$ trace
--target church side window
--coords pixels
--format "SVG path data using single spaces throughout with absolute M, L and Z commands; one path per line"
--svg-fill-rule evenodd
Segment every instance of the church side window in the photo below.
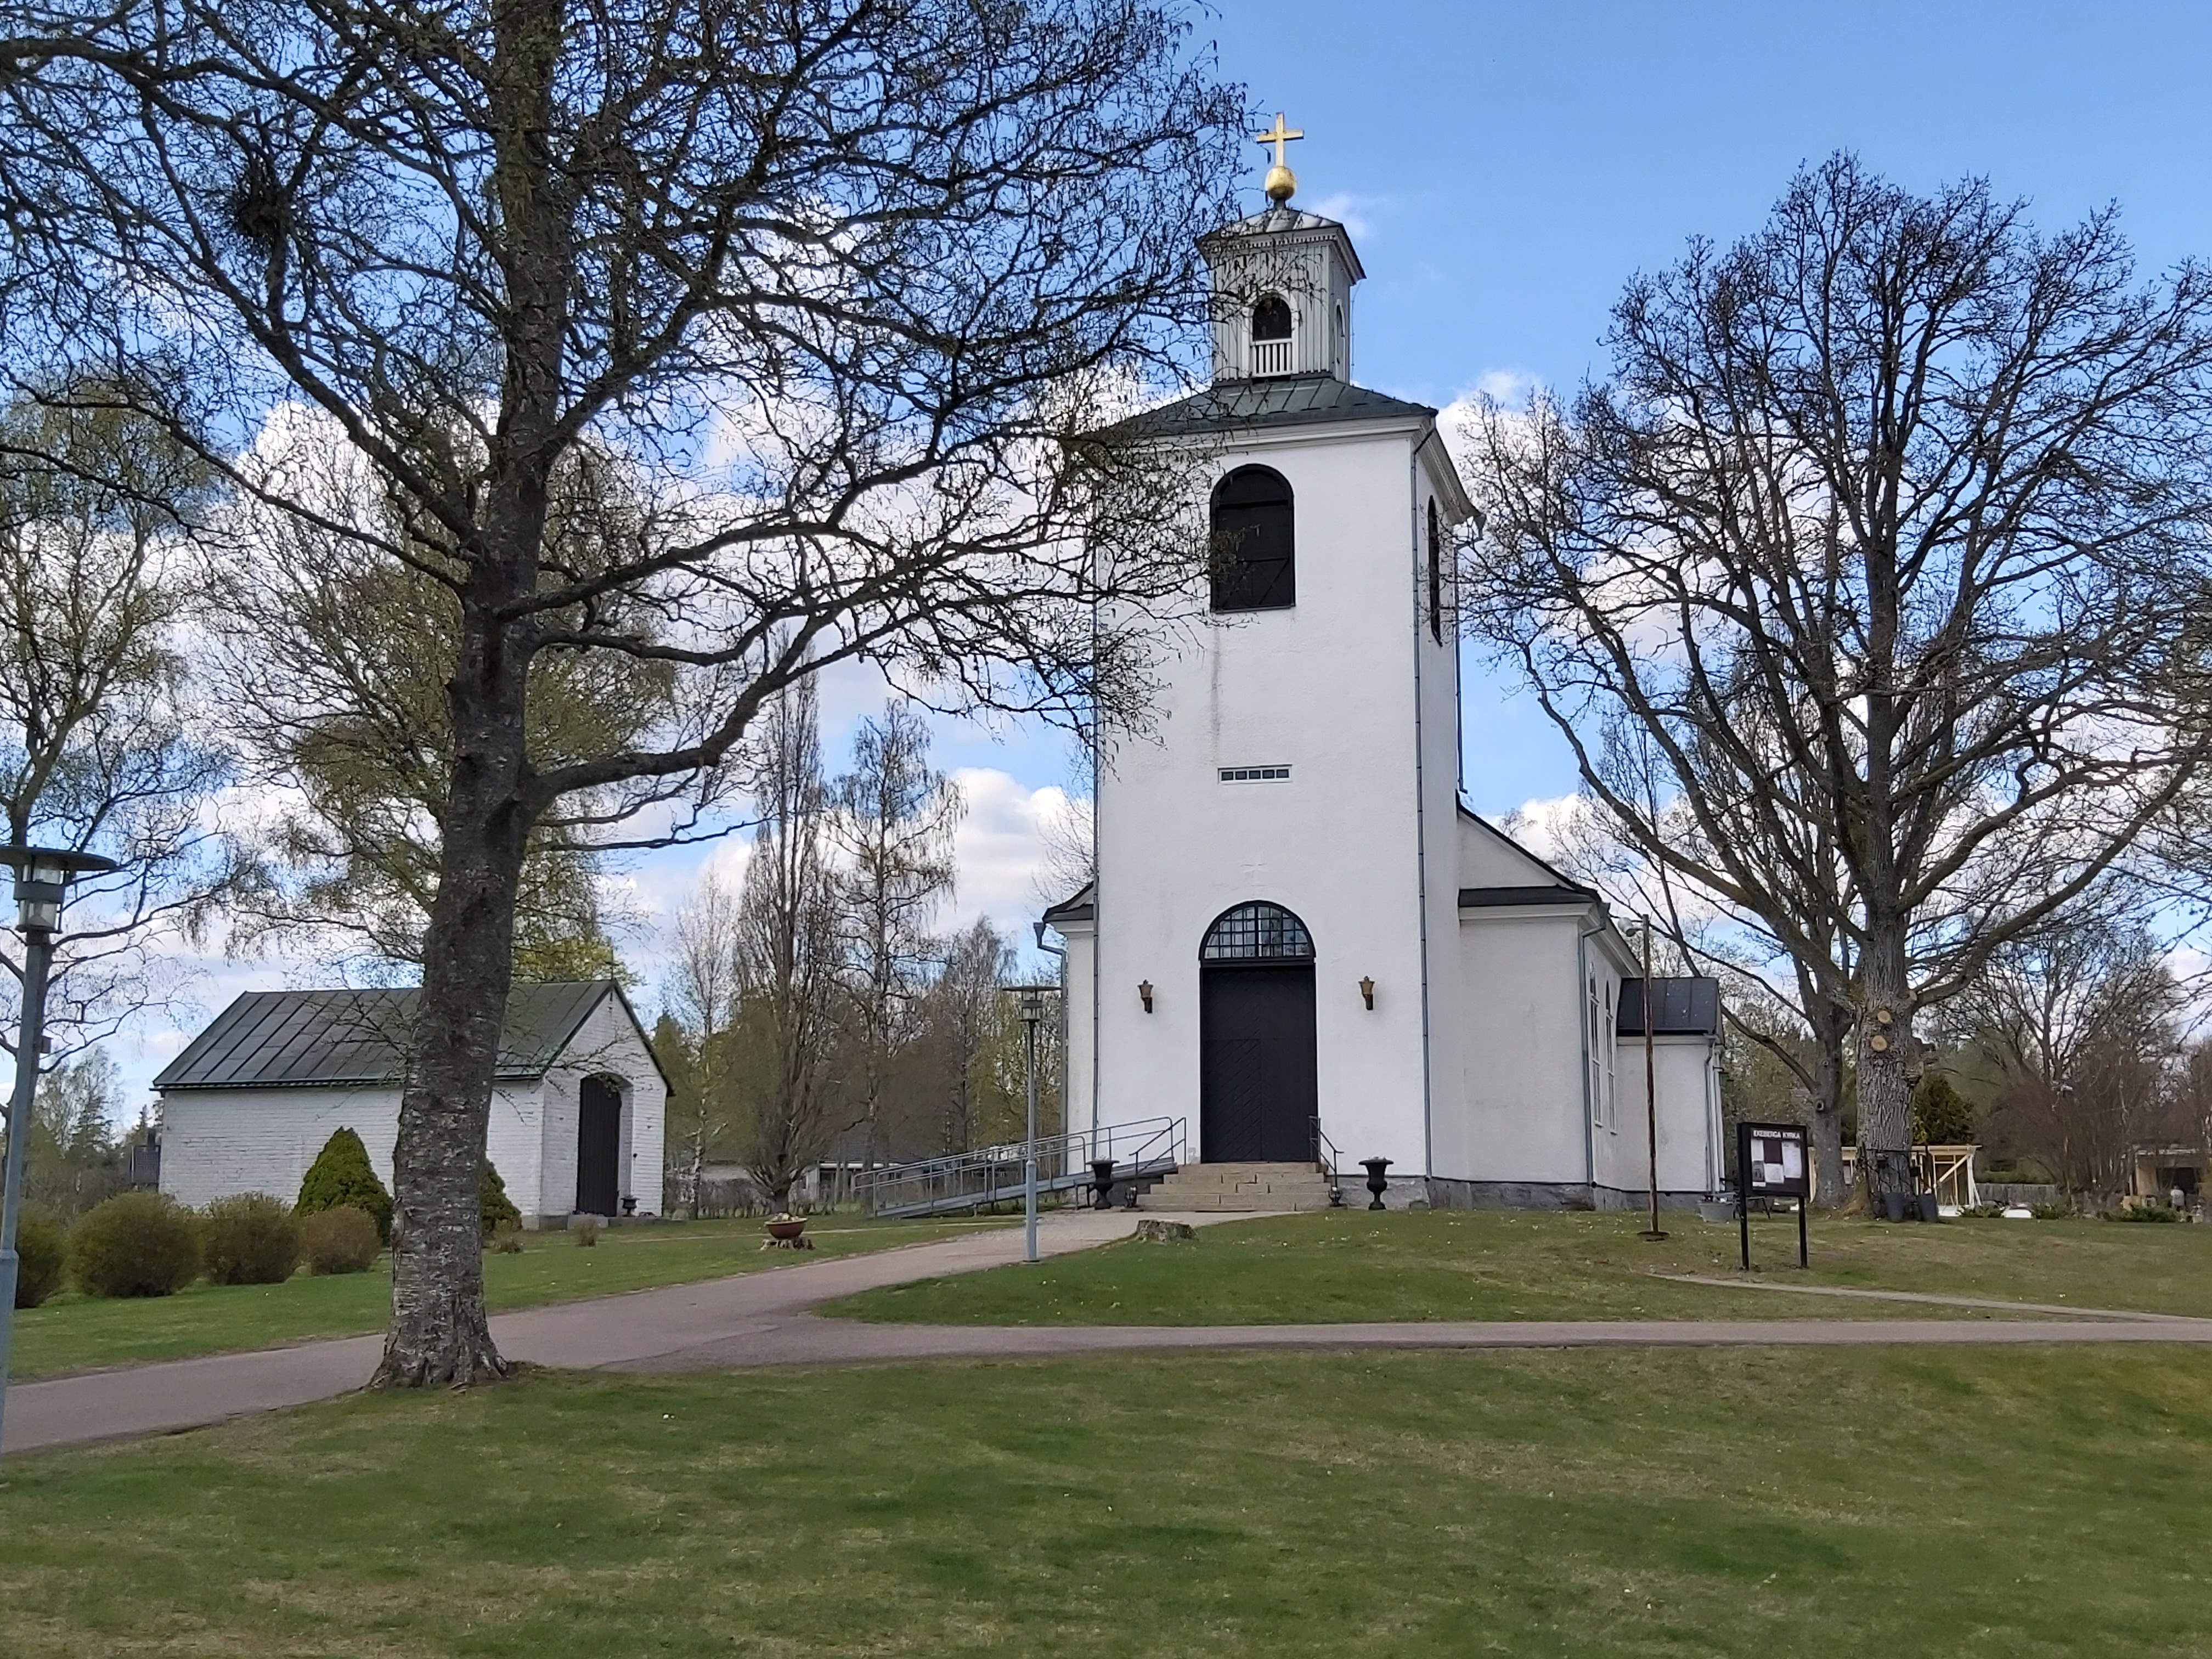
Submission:
M 1212 505 L 1211 605 L 1214 611 L 1228 611 L 1291 607 L 1295 603 L 1293 497 L 1289 483 L 1268 467 L 1246 466 L 1231 472 L 1214 490 Z
M 1431 631 L 1435 642 L 1442 644 L 1443 613 L 1443 609 L 1442 550 L 1439 516 L 1435 500 L 1431 496 L 1426 506 L 1426 546 L 1428 600 Z
M 1592 975 L 1588 981 L 1587 1023 L 1589 1033 L 1589 1109 L 1593 1123 L 1602 1125 L 1603 1111 L 1601 1043 L 1605 1036 L 1601 1024 L 1601 1004 L 1596 980 Z
M 1251 316 L 1252 373 L 1255 376 L 1289 374 L 1292 368 L 1293 316 L 1285 301 L 1279 295 L 1270 294 L 1263 296 L 1255 304 Z
M 1603 1029 L 1607 1037 L 1603 1046 L 1605 1117 L 1609 1126 L 1618 1128 L 1617 1081 L 1617 1061 L 1618 1046 L 1613 1001 L 1613 985 L 1608 981 L 1605 991 L 1605 1015 Z

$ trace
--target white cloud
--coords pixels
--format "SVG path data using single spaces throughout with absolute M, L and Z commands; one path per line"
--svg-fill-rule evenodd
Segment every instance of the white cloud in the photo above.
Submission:
M 1316 199 L 1306 205 L 1306 210 L 1342 223 L 1349 234 L 1356 239 L 1364 239 L 1373 233 L 1375 227 L 1373 214 L 1382 204 L 1375 198 L 1359 196 L 1346 192 L 1338 192 Z
M 988 915 L 1003 933 L 1019 934 L 1021 944 L 1028 944 L 1028 926 L 1043 908 L 1036 886 L 1046 859 L 1042 825 L 1067 808 L 1065 791 L 1051 784 L 1031 789 L 1002 769 L 972 767 L 957 769 L 953 775 L 963 793 L 968 809 L 954 841 L 958 874 L 951 918 L 962 927 Z

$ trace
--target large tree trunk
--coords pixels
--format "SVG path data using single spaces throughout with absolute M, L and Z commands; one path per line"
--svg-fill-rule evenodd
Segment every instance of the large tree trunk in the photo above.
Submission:
M 404 1095 L 395 1152 L 392 1318 L 376 1385 L 461 1386 L 507 1373 L 489 1332 L 482 1283 L 481 1188 L 490 1099 L 511 976 L 516 898 L 530 823 L 518 799 L 522 764 L 522 672 L 480 645 L 456 674 L 453 701 L 471 717 L 457 726 L 456 765 L 443 834 L 441 878 L 427 930 L 413 1067 Z
M 1846 1197 L 1843 1171 L 1842 1139 L 1844 1071 L 1844 1054 L 1847 1021 L 1830 1000 L 1808 986 L 1804 998 L 1812 1032 L 1812 1068 L 1814 1079 L 1808 1100 L 1808 1138 L 1818 1200 L 1827 1205 L 1840 1204 Z
M 1879 1205 L 1882 1194 L 1913 1191 L 1911 1112 L 1913 1048 L 1913 1012 L 1906 986 L 1903 928 L 1870 928 L 1869 948 L 1863 963 L 1856 1021 L 1860 1187 L 1869 1205 Z

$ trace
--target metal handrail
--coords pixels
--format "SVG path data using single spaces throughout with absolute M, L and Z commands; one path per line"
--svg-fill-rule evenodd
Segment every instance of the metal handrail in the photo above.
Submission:
M 1019 1199 L 1024 1189 L 1027 1144 L 1018 1140 L 937 1158 L 878 1167 L 856 1180 L 854 1191 L 866 1213 L 880 1214 L 973 1207 Z M 1113 1158 L 1118 1179 L 1155 1172 L 1183 1162 L 1187 1149 L 1187 1125 L 1182 1118 L 1159 1117 L 1040 1137 L 1036 1146 L 1039 1187 L 1053 1190 L 1088 1182 L 1094 1160 Z
M 1317 1147 L 1326 1147 L 1328 1153 L 1327 1173 L 1328 1179 L 1328 1196 L 1331 1207 L 1342 1207 L 1343 1200 L 1339 1168 L 1340 1152 L 1322 1127 L 1320 1116 L 1316 1111 L 1313 1122 Z

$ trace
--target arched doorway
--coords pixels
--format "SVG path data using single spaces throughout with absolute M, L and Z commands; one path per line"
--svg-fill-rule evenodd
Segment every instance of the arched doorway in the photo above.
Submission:
M 580 1214 L 615 1217 L 620 1211 L 621 1095 L 617 1085 L 604 1078 L 584 1079 L 580 1087 L 575 1211 Z
M 1256 901 L 1232 908 L 1212 924 L 1201 945 L 1201 1057 L 1200 1156 L 1203 1162 L 1306 1162 L 1315 1158 L 1317 1097 L 1314 948 L 1310 933 L 1298 916 L 1278 905 Z

